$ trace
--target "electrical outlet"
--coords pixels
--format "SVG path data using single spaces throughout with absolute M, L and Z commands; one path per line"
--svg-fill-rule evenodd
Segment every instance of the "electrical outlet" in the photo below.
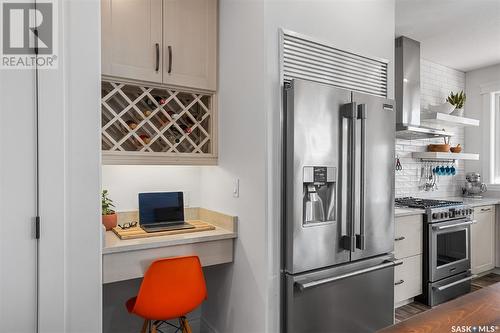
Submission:
M 239 198 L 240 189 L 239 186 L 239 180 L 238 178 L 234 180 L 233 187 L 233 197 L 235 198 Z

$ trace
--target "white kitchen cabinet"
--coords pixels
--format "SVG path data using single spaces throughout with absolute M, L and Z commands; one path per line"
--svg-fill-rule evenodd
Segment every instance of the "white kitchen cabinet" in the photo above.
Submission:
M 102 37 L 102 75 L 162 83 L 162 77 L 162 0 L 102 0 L 101 7 Z
M 163 0 L 163 31 L 164 59 L 163 82 L 170 85 L 212 90 L 216 91 L 217 45 L 217 0 Z
M 217 53 L 217 0 L 102 0 L 102 74 L 111 77 L 158 83 L 173 86 L 216 91 Z
M 407 257 L 402 259 L 402 265 L 396 266 L 395 269 L 395 275 L 394 282 L 395 280 L 394 300 L 396 305 L 400 304 L 404 304 L 405 301 L 414 297 L 422 293 L 422 256 L 420 253 L 419 255 Z
M 473 274 L 478 274 L 489 270 L 495 268 L 495 206 L 483 206 L 474 208 L 474 218 L 477 222 L 471 226 L 471 269 Z
M 395 253 L 395 257 L 399 259 L 420 254 L 422 253 L 423 241 L 423 219 L 422 215 L 413 215 L 396 218 L 395 229 L 395 242 L 394 247 Z
M 395 258 L 402 261 L 402 265 L 396 266 L 395 270 L 394 281 L 395 286 L 394 295 L 394 301 L 396 306 L 403 305 L 416 296 L 422 294 L 422 264 L 423 242 L 423 217 L 420 213 L 416 215 L 397 217 L 395 220 Z

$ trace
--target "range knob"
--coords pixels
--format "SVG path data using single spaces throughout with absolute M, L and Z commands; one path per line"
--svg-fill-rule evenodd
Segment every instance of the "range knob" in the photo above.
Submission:
M 438 213 L 433 213 L 432 215 L 432 219 L 438 219 Z
M 448 212 L 445 212 L 443 213 L 445 218 L 448 218 L 449 214 Z

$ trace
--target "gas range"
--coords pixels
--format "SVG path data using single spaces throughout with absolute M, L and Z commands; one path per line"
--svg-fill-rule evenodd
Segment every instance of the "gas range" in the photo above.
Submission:
M 422 294 L 416 297 L 417 300 L 431 306 L 439 304 L 470 291 L 470 281 L 473 277 L 470 271 L 470 226 L 475 222 L 472 218 L 473 210 L 470 206 L 464 205 L 463 202 L 455 201 L 439 200 L 405 197 L 395 199 L 397 207 L 425 209 L 423 234 L 422 279 Z
M 403 197 L 401 198 L 396 198 L 395 201 L 397 207 L 425 209 L 426 215 L 425 221 L 428 223 L 433 223 L 457 219 L 469 218 L 473 213 L 473 209 L 459 201 L 454 201 L 430 199 L 426 199 L 409 197 Z

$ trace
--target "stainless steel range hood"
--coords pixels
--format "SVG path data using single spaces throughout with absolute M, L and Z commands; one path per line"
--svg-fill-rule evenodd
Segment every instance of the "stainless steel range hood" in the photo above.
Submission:
M 397 116 L 396 137 L 409 140 L 414 139 L 421 139 L 439 137 L 447 137 L 452 135 L 442 130 L 420 126 L 420 114 L 421 110 L 420 103 L 420 42 L 411 39 L 407 37 L 402 36 L 396 39 L 395 46 L 395 91 Z

